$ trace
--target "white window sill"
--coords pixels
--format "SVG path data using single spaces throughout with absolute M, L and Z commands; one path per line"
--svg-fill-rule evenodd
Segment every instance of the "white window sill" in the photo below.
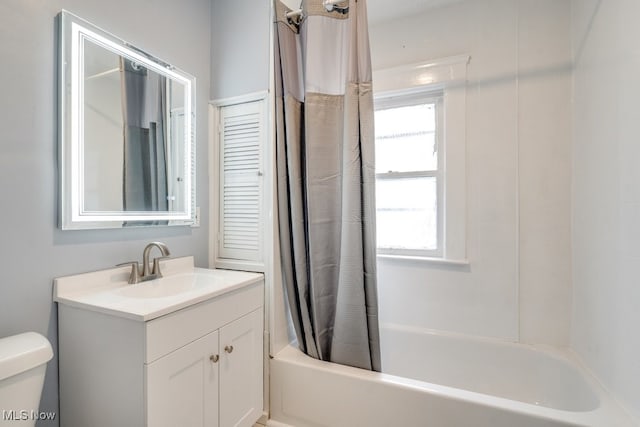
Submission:
M 441 265 L 458 266 L 465 267 L 471 265 L 467 259 L 452 259 L 432 257 L 405 255 L 377 254 L 377 258 L 380 260 L 390 260 L 407 261 Z

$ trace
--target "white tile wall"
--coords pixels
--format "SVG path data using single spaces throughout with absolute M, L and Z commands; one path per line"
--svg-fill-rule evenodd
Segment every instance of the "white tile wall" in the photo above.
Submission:
M 386 260 L 379 261 L 380 321 L 516 340 L 568 345 L 571 285 L 570 240 L 570 158 L 571 138 L 570 115 L 570 59 L 569 2 L 553 0 L 538 1 L 478 0 L 461 2 L 398 21 L 374 26 L 370 30 L 373 68 L 384 68 L 422 60 L 470 53 L 467 106 L 468 222 L 468 269 Z
M 601 380 L 636 417 L 640 418 L 640 342 L 637 338 L 640 321 L 640 284 L 638 267 L 640 263 L 640 147 L 640 125 L 638 103 L 640 92 L 640 56 L 638 52 L 640 3 L 632 0 L 616 0 L 601 2 L 594 0 L 573 0 L 573 37 L 576 60 L 575 79 L 573 170 L 573 242 L 574 276 L 572 332 L 572 346 Z
M 570 25 L 570 2 L 553 0 L 519 0 L 519 65 L 518 130 L 519 140 L 519 207 L 520 229 L 519 243 L 520 289 L 520 339 L 525 342 L 544 343 L 566 346 L 569 341 L 571 290 L 571 126 L 571 89 L 572 75 Z

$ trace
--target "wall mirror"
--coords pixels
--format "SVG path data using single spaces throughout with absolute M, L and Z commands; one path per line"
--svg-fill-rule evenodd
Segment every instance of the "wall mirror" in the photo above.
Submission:
M 195 155 L 194 151 L 195 107 L 195 78 L 66 11 L 59 14 L 60 44 L 59 48 L 60 74 L 59 96 L 60 225 L 62 229 L 117 228 L 136 226 L 193 224 L 195 217 Z

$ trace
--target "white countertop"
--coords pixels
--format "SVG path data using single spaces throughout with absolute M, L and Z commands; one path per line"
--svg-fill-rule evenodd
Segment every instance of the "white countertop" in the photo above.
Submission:
M 148 321 L 198 303 L 244 287 L 259 283 L 263 280 L 263 275 L 258 273 L 213 269 L 194 268 L 193 257 L 166 259 L 160 263 L 164 278 L 128 285 L 131 266 L 126 266 L 54 279 L 54 293 L 53 298 L 57 303 L 140 321 Z

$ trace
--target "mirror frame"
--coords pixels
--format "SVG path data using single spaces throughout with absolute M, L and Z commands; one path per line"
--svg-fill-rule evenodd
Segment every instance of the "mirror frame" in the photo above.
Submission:
M 195 77 L 143 51 L 63 9 L 58 16 L 59 36 L 59 140 L 58 147 L 60 201 L 59 206 L 59 225 L 62 230 L 79 229 L 118 228 L 126 227 L 169 225 L 192 225 L 196 224 L 195 211 Z M 84 117 L 83 112 L 84 98 L 83 90 L 84 62 L 82 45 L 86 40 L 141 64 L 152 70 L 185 86 L 184 114 L 184 166 L 185 204 L 180 211 L 88 211 L 84 209 Z

